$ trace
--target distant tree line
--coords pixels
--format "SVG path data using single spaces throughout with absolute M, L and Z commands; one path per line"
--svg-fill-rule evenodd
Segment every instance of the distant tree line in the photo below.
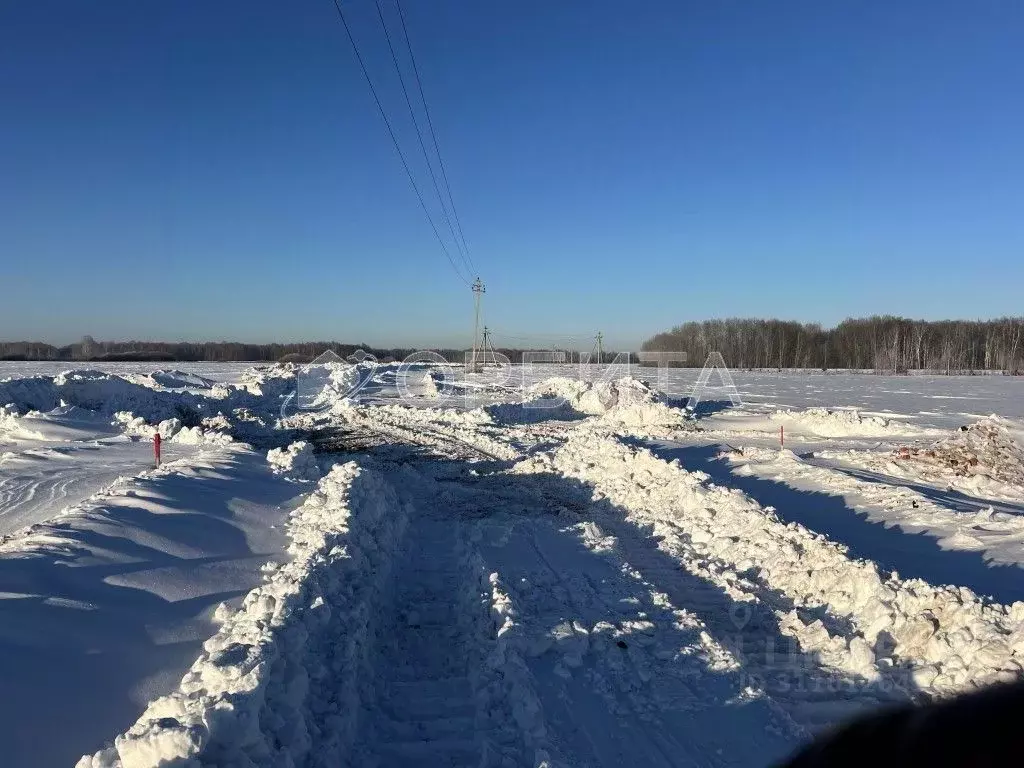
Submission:
M 667 332 L 658 334 L 644 342 L 643 349 L 654 351 L 685 351 L 690 366 L 701 366 L 710 351 L 721 352 L 728 366 L 739 368 L 871 369 L 878 372 L 899 373 L 914 370 L 931 370 L 941 372 L 999 371 L 1018 374 L 1024 372 L 1024 317 L 1008 317 L 984 321 L 953 320 L 933 321 L 915 320 L 887 315 L 845 320 L 832 329 L 824 329 L 819 325 L 772 319 L 751 319 L 737 318 L 684 323 Z
M 94 361 L 152 361 L 267 362 L 291 358 L 298 362 L 308 361 L 330 349 L 345 359 L 360 349 L 382 360 L 402 359 L 415 350 L 373 348 L 366 344 L 350 344 L 328 341 L 281 344 L 251 344 L 236 342 L 209 342 L 97 341 L 87 336 L 77 343 L 60 347 L 40 342 L 0 342 L 0 359 L 13 360 Z
M 299 363 L 309 362 L 330 349 L 344 359 L 361 350 L 383 362 L 403 360 L 418 349 L 408 348 L 375 348 L 365 344 L 351 344 L 332 341 L 323 341 L 282 344 L 248 344 L 236 342 L 155 342 L 133 341 L 125 342 L 97 341 L 86 335 L 79 343 L 59 347 L 41 342 L 0 342 L 0 360 L 108 362 L 134 361 L 229 362 L 256 362 L 289 361 Z M 466 353 L 465 349 L 434 349 L 443 358 L 451 362 L 464 362 Z M 522 363 L 526 351 L 519 349 L 496 349 L 514 363 Z M 579 362 L 581 353 L 571 350 L 560 350 L 567 362 Z M 615 358 L 616 352 L 606 352 L 603 357 L 609 362 Z M 482 351 L 481 358 L 488 359 Z

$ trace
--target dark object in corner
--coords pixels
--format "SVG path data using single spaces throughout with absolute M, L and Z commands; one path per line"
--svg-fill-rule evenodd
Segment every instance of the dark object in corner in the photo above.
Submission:
M 857 719 L 834 732 L 824 735 L 784 764 L 781 768 L 837 768 L 870 766 L 874 768 L 917 766 L 947 766 L 951 768 L 999 768 L 1021 764 L 1021 724 L 1024 719 L 1024 682 L 996 686 L 938 703 L 887 710 Z

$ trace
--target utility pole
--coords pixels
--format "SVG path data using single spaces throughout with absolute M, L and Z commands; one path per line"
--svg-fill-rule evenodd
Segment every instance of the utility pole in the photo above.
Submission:
M 477 355 L 479 336 L 479 327 L 481 296 L 486 290 L 484 285 L 478 276 L 470 287 L 474 294 L 475 314 L 473 345 L 471 359 L 471 371 L 475 372 L 478 370 Z
M 493 345 L 490 339 L 490 335 L 489 328 L 485 325 L 483 329 L 482 340 L 482 352 L 483 364 L 487 365 L 487 351 L 489 347 L 491 348 L 492 362 L 496 362 L 496 358 L 494 352 Z
M 601 364 L 603 363 L 603 333 L 599 331 L 597 334 L 596 339 L 598 351 L 598 363 Z

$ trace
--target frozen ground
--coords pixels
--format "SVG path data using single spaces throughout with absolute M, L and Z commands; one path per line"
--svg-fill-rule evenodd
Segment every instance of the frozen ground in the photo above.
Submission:
M 660 393 L 633 379 L 581 382 L 563 365 L 463 377 L 438 368 L 358 370 L 341 365 L 312 376 L 285 368 L 220 377 L 203 368 L 163 374 L 138 369 L 0 382 L 0 746 L 4 766 L 325 766 L 771 766 L 814 733 L 860 711 L 900 701 L 919 701 L 1021 676 L 1024 665 L 1024 380 L 1007 377 L 878 377 L 863 375 L 734 374 L 746 404 L 734 407 L 711 391 L 693 415 L 680 407 L 696 371 L 670 371 Z M 159 428 L 173 460 L 158 471 L 149 466 L 152 433 Z

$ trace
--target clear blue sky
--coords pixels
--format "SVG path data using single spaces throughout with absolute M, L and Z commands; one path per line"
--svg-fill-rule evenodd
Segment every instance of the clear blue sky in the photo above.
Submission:
M 685 320 L 719 316 L 774 316 L 832 324 L 846 316 L 888 312 L 928 318 L 993 316 L 1024 311 L 1024 3 L 1013 0 L 830 1 L 661 0 L 404 0 L 407 19 L 464 230 L 487 287 L 485 321 L 506 334 L 603 331 L 620 348 Z M 290 340 L 322 337 L 382 344 L 468 344 L 472 297 L 447 263 L 412 193 L 329 0 L 172 0 L 33 0 L 0 6 L 0 337 L 68 341 L 88 332 L 98 338 Z M 433 195 L 371 0 L 347 0 L 350 22 L 426 193 Z M 381 0 L 397 33 L 393 0 Z

